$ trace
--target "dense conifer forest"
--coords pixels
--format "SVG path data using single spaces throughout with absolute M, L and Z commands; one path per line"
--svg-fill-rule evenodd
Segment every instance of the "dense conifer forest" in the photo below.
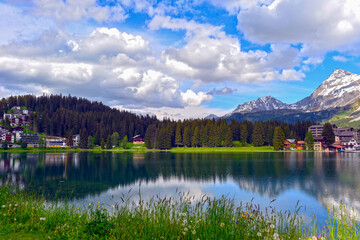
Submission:
M 228 122 L 223 119 L 216 120 L 202 119 L 197 119 L 178 121 L 167 119 L 159 120 L 153 116 L 140 116 L 126 111 L 122 111 L 106 106 L 102 103 L 72 96 L 52 95 L 35 96 L 31 95 L 12 96 L 7 99 L 3 98 L 0 102 L 0 115 L 15 106 L 24 106 L 31 111 L 29 128 L 33 131 L 49 135 L 67 137 L 74 134 L 80 134 L 80 147 L 86 148 L 91 144 L 88 138 L 92 137 L 93 144 L 100 145 L 112 141 L 108 146 L 121 144 L 120 140 L 125 138 L 130 139 L 136 135 L 145 136 L 145 143 L 148 148 L 167 149 L 174 147 L 220 147 L 239 146 L 249 144 L 256 146 L 273 145 L 274 132 L 281 132 L 285 138 L 293 138 L 299 140 L 304 140 L 308 127 L 314 123 L 309 121 L 292 123 L 291 124 L 277 121 L 255 122 L 246 121 L 238 122 L 234 120 Z

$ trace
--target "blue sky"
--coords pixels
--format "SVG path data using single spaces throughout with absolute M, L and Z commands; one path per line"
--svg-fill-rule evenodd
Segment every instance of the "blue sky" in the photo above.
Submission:
M 20 94 L 68 94 L 102 101 L 107 105 L 140 113 L 155 113 L 158 117 L 183 118 L 203 117 L 211 113 L 222 115 L 231 111 L 239 104 L 265 96 L 271 95 L 286 103 L 294 103 L 309 95 L 337 68 L 360 74 L 360 2 L 356 0 L 186 0 L 161 1 L 140 0 L 0 0 L 0 97 Z

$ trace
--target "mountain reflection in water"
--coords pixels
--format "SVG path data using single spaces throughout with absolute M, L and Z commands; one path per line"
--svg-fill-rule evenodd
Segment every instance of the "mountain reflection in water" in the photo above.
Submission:
M 314 210 L 322 215 L 326 215 L 325 206 L 329 204 L 338 204 L 342 203 L 353 208 L 360 214 L 360 154 L 354 153 L 303 153 L 299 152 L 275 153 L 188 153 L 184 154 L 174 153 L 114 153 L 110 152 L 96 153 L 80 152 L 82 153 L 63 153 L 13 154 L 3 153 L 0 157 L 0 185 L 7 184 L 16 185 L 25 191 L 43 195 L 50 200 L 68 199 L 76 204 L 92 201 L 102 201 L 110 203 L 115 199 L 119 200 L 121 192 L 127 192 L 131 188 L 138 188 L 141 181 L 141 194 L 145 199 L 156 194 L 169 196 L 176 195 L 175 190 L 188 191 L 197 196 L 204 194 L 218 197 L 224 194 L 238 201 L 248 201 L 253 197 L 266 206 L 273 199 L 277 199 L 279 208 L 284 203 L 288 202 L 286 207 L 295 206 L 297 200 L 305 201 L 308 209 Z

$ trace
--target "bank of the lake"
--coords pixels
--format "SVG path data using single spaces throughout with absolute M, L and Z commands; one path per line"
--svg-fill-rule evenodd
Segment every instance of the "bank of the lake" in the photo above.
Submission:
M 252 203 L 237 205 L 230 199 L 223 198 L 217 199 L 204 196 L 195 204 L 193 197 L 183 193 L 179 193 L 179 199 L 154 197 L 148 202 L 127 203 L 121 206 L 117 205 L 111 206 L 111 210 L 101 202 L 87 203 L 82 210 L 66 204 L 50 204 L 40 197 L 29 195 L 7 187 L 1 187 L 0 192 L 0 239 L 276 239 L 359 239 L 359 226 L 355 221 L 351 221 L 348 215 L 344 213 L 340 216 L 341 222 L 331 216 L 324 229 L 304 228 L 301 219 L 296 213 L 292 214 L 277 212 L 273 210 L 266 213 L 262 212 Z M 126 197 L 122 200 L 126 202 Z
M 24 152 L 31 153 L 37 153 L 41 152 L 45 153 L 48 152 L 50 153 L 55 152 L 59 153 L 64 152 L 136 152 L 140 153 L 153 152 L 160 152 L 187 153 L 216 153 L 214 152 L 223 153 L 250 152 L 276 152 L 272 146 L 265 146 L 255 147 L 251 146 L 241 147 L 177 147 L 169 149 L 164 150 L 156 149 L 148 149 L 143 146 L 136 145 L 129 148 L 116 147 L 111 149 L 104 149 L 97 147 L 91 149 L 69 148 L 25 148 L 27 149 L 18 148 L 0 149 L 0 153 L 6 152 L 11 153 L 20 153 Z M 312 152 L 305 150 L 296 150 L 294 151 L 279 151 L 282 152 Z

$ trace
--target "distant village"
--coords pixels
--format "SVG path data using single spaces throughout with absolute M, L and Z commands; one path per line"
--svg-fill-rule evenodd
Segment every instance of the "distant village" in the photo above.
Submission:
M 323 134 L 324 125 L 312 125 L 307 130 L 311 132 L 314 139 L 314 151 L 334 151 L 338 152 L 347 151 L 360 151 L 360 129 L 356 129 L 348 127 L 342 128 L 344 127 L 338 127 L 334 124 L 332 124 L 332 128 L 335 136 L 335 142 L 330 145 L 325 145 L 325 140 Z M 284 150 L 300 150 L 305 149 L 305 141 L 298 141 L 295 139 L 286 139 L 284 143 Z
M 68 147 L 66 138 L 55 136 L 48 136 L 41 138 L 38 133 L 36 133 L 26 130 L 27 126 L 29 126 L 29 122 L 31 111 L 18 106 L 13 106 L 8 113 L 4 113 L 3 117 L 0 121 L 3 124 L 0 127 L 0 142 L 6 142 L 8 148 L 17 148 L 21 147 L 20 143 L 24 140 L 27 144 L 27 147 L 31 147 L 35 148 L 39 147 L 56 148 L 64 148 Z M 139 135 L 133 136 L 132 142 L 135 144 L 144 144 L 144 139 Z M 73 141 L 72 147 L 78 147 L 80 140 L 80 134 L 72 135 Z M 8 127 L 5 125 L 9 125 Z

